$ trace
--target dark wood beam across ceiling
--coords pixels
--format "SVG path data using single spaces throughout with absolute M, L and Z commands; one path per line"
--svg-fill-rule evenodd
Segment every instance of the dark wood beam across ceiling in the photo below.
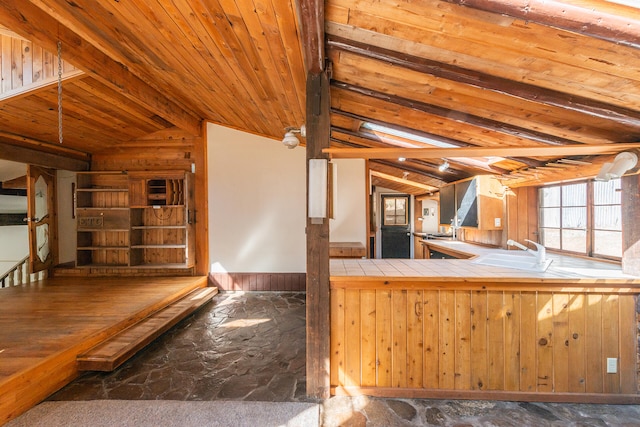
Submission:
M 502 0 L 442 0 L 447 2 L 488 12 L 504 15 L 547 26 L 558 28 L 615 43 L 640 48 L 640 29 L 638 22 L 637 15 L 627 17 L 624 13 L 610 14 L 602 4 L 584 5 L 569 4 L 565 1 L 549 0 L 530 0 L 524 1 Z M 626 6 L 618 6 L 609 4 L 608 6 L 619 11 Z
M 531 101 L 578 112 L 593 117 L 602 118 L 640 129 L 640 112 L 582 97 L 574 96 L 553 90 L 484 73 L 437 61 L 431 60 L 333 35 L 328 35 L 327 48 L 344 51 L 398 66 L 419 72 L 485 89 Z
M 457 122 L 464 123 L 480 127 L 488 130 L 531 140 L 542 144 L 558 146 L 576 144 L 579 142 L 564 138 L 535 131 L 506 123 L 469 114 L 464 112 L 452 110 L 414 100 L 409 99 L 346 83 L 337 81 L 332 81 L 332 86 L 341 89 L 367 96 L 426 113 L 453 120 Z

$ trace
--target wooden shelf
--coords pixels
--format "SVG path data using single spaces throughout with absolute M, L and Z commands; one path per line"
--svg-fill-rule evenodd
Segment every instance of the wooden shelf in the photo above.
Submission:
M 89 247 L 84 246 L 83 247 L 79 247 L 76 249 L 80 251 L 83 250 L 129 250 L 129 246 L 87 246 Z
M 129 192 L 129 188 L 77 188 L 78 193 L 79 192 Z
M 161 229 L 185 229 L 188 227 L 185 225 L 171 225 L 163 226 L 157 225 L 159 226 L 132 226 L 131 229 L 134 230 L 142 230 Z
M 195 253 L 193 227 L 189 220 L 190 216 L 189 207 L 193 205 L 193 192 L 190 185 L 190 174 L 182 171 L 156 172 L 133 172 L 129 173 L 107 172 L 78 173 L 76 195 L 76 210 L 78 234 L 77 267 L 86 267 L 171 268 L 189 268 L 194 265 L 189 256 Z
M 185 249 L 187 245 L 181 244 L 144 244 L 142 245 L 133 245 L 132 244 L 131 249 L 148 249 L 152 248 L 157 249 Z

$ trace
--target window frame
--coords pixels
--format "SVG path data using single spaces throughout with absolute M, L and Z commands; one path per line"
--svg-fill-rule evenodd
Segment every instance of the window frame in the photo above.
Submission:
M 622 234 L 622 229 L 618 230 L 611 230 L 599 228 L 595 229 L 595 211 L 596 207 L 607 206 L 618 206 L 621 215 L 623 196 L 618 203 L 595 204 L 594 188 L 595 184 L 595 180 L 592 179 L 553 184 L 545 186 L 538 187 L 538 233 L 541 238 L 544 236 L 544 229 L 555 230 L 559 230 L 560 248 L 548 248 L 549 250 L 568 254 L 589 257 L 620 262 L 623 257 L 604 254 L 595 253 L 595 232 L 613 232 Z M 586 233 L 585 238 L 585 252 L 568 250 L 563 248 L 563 230 L 583 230 L 579 228 L 564 227 L 562 219 L 563 213 L 563 208 L 574 208 L 583 206 L 567 206 L 563 204 L 563 187 L 572 186 L 572 185 L 585 184 L 585 191 L 586 225 L 584 229 Z M 560 193 L 560 200 L 558 206 L 552 206 L 544 207 L 542 201 L 543 190 L 558 186 Z M 543 227 L 543 209 L 559 209 L 559 225 L 556 227 Z M 623 191 L 620 187 L 614 191 Z M 620 249 L 622 253 L 622 246 Z

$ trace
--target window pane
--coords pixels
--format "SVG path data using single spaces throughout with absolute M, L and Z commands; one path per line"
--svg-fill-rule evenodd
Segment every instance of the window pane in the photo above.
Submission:
M 615 231 L 594 231 L 594 254 L 617 257 L 622 257 L 622 233 Z
M 611 206 L 594 206 L 594 229 L 621 231 L 621 209 L 620 205 L 615 205 Z
M 540 210 L 541 217 L 540 219 L 542 227 L 553 227 L 560 228 L 560 208 L 544 208 Z
M 586 253 L 586 230 L 562 230 L 562 249 L 564 250 L 583 253 Z
M 586 183 L 579 183 L 570 185 L 562 186 L 562 206 L 586 206 Z
M 620 204 L 621 202 L 620 179 L 614 179 L 606 182 L 602 181 L 594 181 L 593 185 L 594 197 L 594 205 L 615 204 Z
M 540 189 L 540 207 L 560 207 L 560 187 L 556 186 L 557 187 L 548 187 Z
M 543 228 L 541 231 L 541 244 L 548 248 L 559 249 L 561 248 L 560 243 L 560 229 L 547 229 Z
M 587 211 L 585 207 L 578 207 L 574 208 L 562 208 L 562 228 L 571 228 L 586 229 L 586 217 Z

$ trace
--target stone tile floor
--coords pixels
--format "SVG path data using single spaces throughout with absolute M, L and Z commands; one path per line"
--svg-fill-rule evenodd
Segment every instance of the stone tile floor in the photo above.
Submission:
M 305 295 L 301 293 L 222 293 L 215 297 L 213 302 L 182 322 L 112 373 L 87 373 L 52 396 L 48 400 L 84 400 L 107 399 L 142 400 L 187 400 L 200 401 L 223 400 L 288 401 L 309 402 L 305 392 Z M 384 399 L 361 396 L 357 397 L 334 397 L 322 402 L 324 427 L 344 426 L 542 426 L 640 426 L 640 405 L 601 405 L 411 399 Z

